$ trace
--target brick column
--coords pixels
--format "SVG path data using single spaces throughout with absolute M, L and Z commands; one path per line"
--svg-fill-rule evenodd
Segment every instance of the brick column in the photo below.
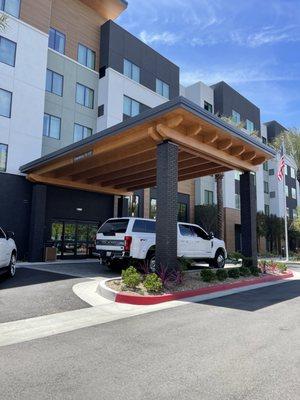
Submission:
M 157 211 L 156 234 L 156 265 L 171 268 L 177 268 L 177 226 L 178 204 L 177 200 L 178 182 L 178 146 L 171 142 L 166 141 L 157 146 Z
M 32 191 L 31 216 L 30 223 L 29 246 L 29 254 L 28 259 L 30 262 L 34 262 L 43 261 L 43 256 L 45 233 L 46 208 L 47 190 L 47 186 L 38 184 L 34 184 Z
M 256 190 L 254 182 L 255 176 L 249 172 L 244 172 L 240 177 L 241 208 L 241 224 L 242 246 L 242 254 L 246 257 L 252 258 L 254 266 L 257 266 L 257 237 L 256 218 L 257 214 L 256 195 Z

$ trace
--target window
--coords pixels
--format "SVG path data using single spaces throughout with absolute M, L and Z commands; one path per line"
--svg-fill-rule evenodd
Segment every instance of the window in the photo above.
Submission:
M 192 231 L 194 232 L 195 236 L 199 237 L 205 240 L 209 240 L 209 236 L 202 228 L 194 226 L 191 226 Z
M 296 177 L 296 173 L 295 169 L 291 167 L 291 178 L 295 179 Z
M 156 231 L 156 225 L 155 221 L 140 220 L 136 220 L 132 229 L 132 232 L 151 233 L 155 233 Z
M 61 119 L 57 117 L 48 114 L 44 114 L 44 118 L 43 135 L 49 137 L 56 139 L 60 139 L 61 123 Z
M 271 176 L 274 175 L 274 169 L 270 169 L 269 172 L 270 177 Z
M 81 44 L 79 44 L 78 47 L 78 62 L 83 65 L 89 68 L 94 70 L 95 68 L 95 52 L 87 47 Z
M 14 67 L 15 65 L 16 45 L 16 43 L 8 39 L 1 36 L 0 37 L 0 62 L 1 62 Z M 1 0 L 0 0 L 0 4 L 1 2 Z
M 92 109 L 94 106 L 94 90 L 91 89 L 85 86 L 78 83 L 77 82 L 76 93 L 76 103 Z
M 103 224 L 98 231 L 98 233 L 103 233 L 104 237 L 105 235 L 109 236 L 114 235 L 117 233 L 124 233 L 126 232 L 129 221 L 129 219 L 110 219 Z
M 13 16 L 18 18 L 19 17 L 20 9 L 20 0 L 0 0 L 0 10 L 5 12 Z
M 235 194 L 235 207 L 236 209 L 240 209 L 240 196 L 239 194 Z
M 124 59 L 123 68 L 123 74 L 129 78 L 139 83 L 140 83 L 140 68 L 131 62 L 126 59 Z
M 285 163 L 285 169 L 284 167 L 285 173 L 285 175 L 288 176 L 288 167 Z
M 187 204 L 183 203 L 178 203 L 178 221 L 183 222 L 187 222 Z
M 204 191 L 204 204 L 207 205 L 213 205 L 213 191 L 205 190 Z
M 192 226 L 180 224 L 179 227 L 180 233 L 181 235 L 187 237 L 185 236 L 193 237 L 195 236 L 194 232 L 191 227 Z
M 286 197 L 289 197 L 289 188 L 286 184 L 285 186 L 285 191 Z
M 50 48 L 62 54 L 65 54 L 65 46 L 66 38 L 65 34 L 64 34 L 53 28 L 50 28 L 49 33 L 49 44 L 48 44 Z
M 126 96 L 124 96 L 123 113 L 126 116 L 133 117 L 139 114 L 140 112 L 140 103 Z
M 6 170 L 7 159 L 8 147 L 6 144 L 0 144 L 0 172 L 5 172 Z
M 9 118 L 11 117 L 11 113 L 12 97 L 12 93 L 3 89 L 0 89 L 0 116 L 6 117 Z
M 269 205 L 265 204 L 264 207 L 264 211 L 265 215 L 269 216 L 270 212 L 270 210 Z
M 271 191 L 270 194 L 270 198 L 275 198 L 276 196 L 276 195 L 275 191 Z
M 268 171 L 268 162 L 264 162 L 263 165 L 263 169 L 264 171 Z
M 134 196 L 126 196 L 126 197 L 128 200 L 128 215 L 131 217 L 137 217 L 139 216 L 139 212 L 140 196 L 136 195 L 132 195 Z
M 212 113 L 213 113 L 213 109 L 212 104 L 211 104 L 206 101 L 204 101 L 204 109 L 209 112 Z
M 240 114 L 234 110 L 232 110 L 232 119 L 234 123 L 239 124 L 241 121 Z
M 150 201 L 150 219 L 156 219 L 157 205 L 156 199 L 153 199 L 153 197 Z
M 74 139 L 73 137 L 74 142 L 76 142 L 88 137 L 92 135 L 92 129 L 75 123 L 74 126 Z
M 63 76 L 51 70 L 47 69 L 46 80 L 46 91 L 55 94 L 59 96 L 62 96 L 63 92 Z
M 265 194 L 269 194 L 269 183 L 265 181 L 264 182 L 264 192 Z
M 291 188 L 291 190 L 292 198 L 295 199 L 297 198 L 296 193 L 296 188 Z
M 262 137 L 262 142 L 265 144 L 267 144 L 267 139 L 264 137 Z
M 254 130 L 254 126 L 253 122 L 247 119 L 246 120 L 246 130 L 250 133 L 252 133 Z
M 158 79 L 156 79 L 156 93 L 157 93 L 166 98 L 169 99 L 170 95 L 170 89 L 168 84 Z

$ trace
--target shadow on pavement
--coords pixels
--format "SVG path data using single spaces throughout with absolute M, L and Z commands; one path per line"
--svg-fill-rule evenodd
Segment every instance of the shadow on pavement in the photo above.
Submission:
M 31 285 L 46 283 L 71 279 L 75 279 L 78 277 L 69 275 L 65 275 L 58 273 L 51 272 L 33 269 L 29 269 L 20 267 L 22 268 L 17 268 L 17 271 L 15 277 L 9 279 L 4 276 L 0 276 L 0 289 L 7 289 L 14 288 Z
M 300 296 L 300 280 L 294 280 L 285 283 L 279 284 L 235 294 L 220 298 L 203 301 L 201 304 L 212 305 L 212 306 L 229 308 L 253 312 L 264 308 L 296 298 Z

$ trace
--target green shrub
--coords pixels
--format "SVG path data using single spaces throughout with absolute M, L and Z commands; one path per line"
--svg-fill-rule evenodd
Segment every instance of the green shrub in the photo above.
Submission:
M 251 275 L 255 276 L 259 276 L 259 275 L 261 271 L 258 267 L 253 267 L 253 266 L 249 268 L 250 270 Z
M 277 267 L 278 271 L 280 271 L 282 273 L 287 271 L 287 265 L 283 263 L 277 263 Z
M 184 257 L 181 257 L 178 259 L 179 263 L 179 270 L 183 272 L 184 272 L 191 268 L 193 262 L 191 261 L 193 260 Z
M 247 267 L 243 267 L 245 266 L 239 268 L 239 272 L 240 276 L 246 277 L 251 275 L 251 272 L 249 268 Z
M 253 266 L 253 259 L 250 257 L 244 257 L 243 255 L 242 263 L 242 267 L 249 268 Z
M 144 282 L 143 281 L 144 286 L 148 292 L 152 292 L 156 293 L 162 291 L 163 286 L 162 283 L 161 279 L 154 273 L 151 274 L 147 275 L 146 276 Z
M 234 262 L 234 263 L 238 263 L 239 261 L 239 260 L 243 259 L 243 257 L 241 253 L 237 252 L 233 252 L 229 254 L 228 255 L 228 259 Z
M 229 278 L 238 279 L 240 275 L 239 270 L 239 268 L 232 268 L 228 269 L 228 276 Z
M 141 279 L 141 274 L 132 266 L 131 266 L 127 269 L 122 271 L 122 276 L 123 284 L 128 287 L 131 288 L 135 288 L 141 283 L 142 277 Z
M 214 271 L 210 269 L 202 269 L 200 273 L 201 279 L 205 282 L 211 282 L 215 280 L 216 279 L 216 275 Z
M 218 269 L 216 272 L 216 278 L 220 281 L 225 281 L 228 277 L 228 273 L 226 269 Z

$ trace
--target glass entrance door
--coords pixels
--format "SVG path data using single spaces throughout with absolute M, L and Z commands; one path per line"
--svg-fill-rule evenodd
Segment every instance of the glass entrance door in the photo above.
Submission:
M 63 258 L 85 258 L 92 255 L 93 251 L 94 251 L 96 235 L 98 226 L 94 223 L 79 221 L 54 221 L 51 225 L 51 239 L 54 243 L 55 247 L 57 247 L 57 256 Z

